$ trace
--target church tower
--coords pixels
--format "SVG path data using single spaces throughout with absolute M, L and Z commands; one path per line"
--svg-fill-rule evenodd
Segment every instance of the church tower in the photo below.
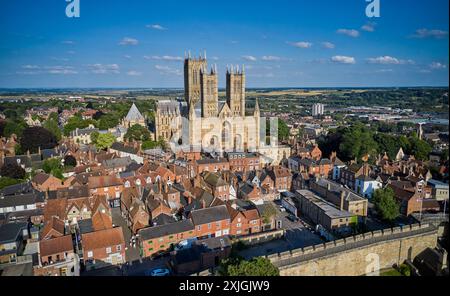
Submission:
M 240 72 L 238 65 L 235 70 L 232 65 L 231 68 L 227 69 L 226 78 L 226 93 L 227 103 L 231 110 L 233 116 L 240 116 L 245 117 L 245 75 L 244 66 Z
M 189 106 L 193 106 L 200 100 L 201 86 L 201 70 L 207 67 L 206 55 L 205 57 L 200 56 L 199 58 L 191 58 L 190 52 L 184 62 L 184 79 L 185 95 L 185 99 Z
M 215 67 L 211 69 L 209 74 L 205 66 L 201 71 L 201 76 L 200 74 L 201 80 L 201 103 L 202 117 L 206 118 L 213 117 L 217 117 L 218 113 L 218 77 L 217 72 Z

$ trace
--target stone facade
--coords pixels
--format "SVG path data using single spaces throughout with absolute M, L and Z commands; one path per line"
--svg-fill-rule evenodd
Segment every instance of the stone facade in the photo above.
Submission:
M 360 276 L 377 270 L 370 268 L 372 266 L 381 270 L 392 267 L 395 264 L 399 265 L 408 259 L 412 261 L 415 257 L 427 248 L 435 248 L 437 243 L 437 229 L 427 224 L 419 225 L 420 224 L 411 225 L 367 233 L 314 246 L 294 250 L 278 254 L 267 256 L 280 270 L 280 275 L 287 276 Z M 379 260 L 379 265 L 373 264 L 378 256 Z
M 208 70 L 206 57 L 194 58 L 189 57 L 185 59 L 184 66 L 185 104 L 174 101 L 160 101 L 157 106 L 155 121 L 156 138 L 171 143 L 172 150 L 188 152 L 199 151 L 217 153 L 221 155 L 225 152 L 259 152 L 268 156 L 264 159 L 264 163 L 279 164 L 283 157 L 287 158 L 290 154 L 290 149 L 283 147 L 278 147 L 277 141 L 271 141 L 271 146 L 266 146 L 263 138 L 260 138 L 260 112 L 258 100 L 253 111 L 246 112 L 245 89 L 245 68 L 231 67 L 226 72 L 226 102 L 219 102 L 218 93 L 218 74 L 215 66 Z

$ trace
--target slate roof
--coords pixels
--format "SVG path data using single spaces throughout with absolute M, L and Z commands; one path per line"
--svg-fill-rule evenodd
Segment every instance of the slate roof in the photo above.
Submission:
M 5 243 L 12 242 L 16 241 L 16 240 L 19 235 L 21 231 L 27 227 L 27 223 L 25 222 L 21 222 L 17 223 L 9 223 L 2 225 L 0 225 L 0 243 Z
M 130 121 L 135 121 L 144 120 L 144 118 L 143 116 L 138 109 L 134 103 L 133 103 L 125 119 L 125 120 Z
M 175 218 L 166 214 L 163 213 L 159 215 L 154 219 L 153 218 L 152 223 L 154 226 L 159 225 L 163 225 L 167 224 L 174 223 L 176 222 Z
M 43 202 L 44 200 L 44 193 L 42 192 L 32 192 L 34 193 L 30 193 L 19 195 L 6 196 L 1 198 L 0 199 L 0 208 L 3 208 L 15 206 L 28 205 L 34 204 L 38 202 Z
M 139 231 L 140 238 L 144 240 L 148 240 L 165 236 L 189 231 L 194 230 L 194 225 L 190 219 L 186 219 L 181 221 L 173 223 L 157 226 L 148 227 L 140 230 Z
M 132 146 L 125 145 L 122 143 L 118 142 L 114 142 L 111 146 L 111 149 L 127 153 L 132 154 L 137 154 L 139 149 Z
M 24 182 L 26 183 L 21 183 L 13 185 L 7 186 L 0 190 L 0 196 L 18 195 L 26 193 L 34 192 L 35 191 L 32 186 L 31 182 Z
M 200 225 L 223 220 L 230 219 L 230 215 L 229 214 L 226 205 L 222 205 L 218 206 L 201 209 L 191 211 L 191 218 L 195 226 L 196 225 Z
M 206 158 L 204 159 L 196 160 L 196 163 L 199 164 L 206 164 L 223 163 L 228 163 L 228 160 L 226 158 L 222 158 L 206 159 Z
M 103 166 L 108 169 L 111 168 L 122 167 L 126 167 L 132 163 L 133 161 L 129 156 L 128 157 L 124 157 L 111 159 L 104 160 L 102 163 Z

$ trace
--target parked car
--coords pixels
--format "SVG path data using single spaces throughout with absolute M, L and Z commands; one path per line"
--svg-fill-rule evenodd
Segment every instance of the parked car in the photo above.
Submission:
M 282 212 L 286 212 L 286 209 L 284 207 L 280 206 L 280 211 Z
M 146 276 L 166 276 L 170 275 L 170 273 L 169 269 L 165 268 L 155 268 L 157 269 L 147 270 L 145 273 Z
M 287 216 L 287 220 L 288 219 L 292 222 L 298 222 L 299 220 L 299 218 L 298 218 L 292 214 L 291 214 Z

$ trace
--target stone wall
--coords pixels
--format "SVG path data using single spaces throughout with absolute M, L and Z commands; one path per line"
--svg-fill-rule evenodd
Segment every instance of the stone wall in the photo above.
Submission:
M 427 248 L 432 248 L 436 247 L 437 241 L 437 228 L 428 224 L 414 224 L 410 225 L 366 233 L 318 245 L 293 250 L 268 256 L 272 263 L 280 269 L 280 275 L 308 276 L 312 275 L 321 276 L 352 276 L 365 275 L 368 271 L 368 266 L 373 266 L 378 270 L 392 267 L 395 264 L 400 264 L 408 259 L 412 261 L 417 255 Z M 379 258 L 379 265 L 374 264 L 376 258 Z

